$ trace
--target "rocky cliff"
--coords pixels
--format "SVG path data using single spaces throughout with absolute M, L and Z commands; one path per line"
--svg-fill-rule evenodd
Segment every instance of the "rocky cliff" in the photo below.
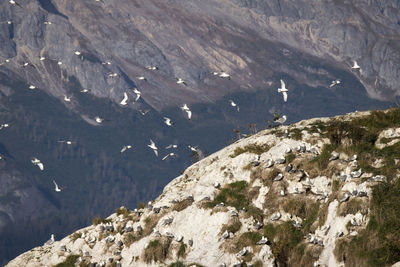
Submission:
M 11 261 L 7 266 L 53 266 L 60 263 L 83 266 L 296 266 L 385 266 L 400 261 L 398 233 L 400 217 L 399 202 L 400 184 L 399 179 L 400 109 L 357 113 L 331 118 L 320 118 L 302 121 L 292 125 L 266 130 L 240 140 L 192 165 L 165 187 L 162 194 L 155 200 L 131 210 L 125 207 L 118 208 L 115 213 L 106 218 L 95 218 L 91 226 L 81 229 L 58 241 L 51 240 L 43 246 L 32 249 Z

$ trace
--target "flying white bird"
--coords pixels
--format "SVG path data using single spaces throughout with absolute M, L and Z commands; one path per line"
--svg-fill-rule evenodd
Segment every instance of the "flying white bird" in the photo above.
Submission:
M 150 145 L 147 146 L 152 149 L 156 156 L 158 157 L 158 149 L 155 144 L 152 140 L 151 138 L 150 141 Z
M 287 119 L 287 117 L 288 116 L 284 115 L 282 117 L 274 121 L 277 123 L 281 124 L 281 125 L 285 123 Z
M 13 5 L 16 5 L 22 8 L 22 6 L 17 2 L 13 0 L 9 0 L 9 3 Z
M 229 100 L 230 103 L 232 107 L 236 107 L 236 108 L 239 113 L 239 106 L 237 106 L 237 105 L 233 100 Z
M 67 145 L 71 145 L 72 143 L 76 143 L 75 142 L 68 140 L 61 140 L 57 142 L 62 143 L 66 143 Z
M 41 171 L 45 170 L 44 169 L 44 166 L 38 158 L 35 157 L 31 159 L 31 161 L 34 165 L 38 166 Z
M 146 69 L 151 70 L 158 70 L 158 67 L 156 66 L 147 66 Z
M 283 95 L 284 102 L 287 102 L 287 99 L 288 95 L 287 94 L 288 90 L 285 85 L 285 83 L 282 79 L 280 80 L 281 84 L 281 88 L 278 88 L 278 92 L 281 92 Z
M 191 151 L 195 152 L 199 152 L 198 151 L 197 147 L 194 147 L 190 145 L 188 145 L 188 147 Z
M 128 97 L 127 93 L 125 91 L 124 93 L 124 97 L 122 101 L 119 103 L 124 106 L 127 105 Z
M 175 144 L 171 144 L 166 147 L 165 148 L 165 149 L 169 149 L 173 148 L 177 149 L 176 148 L 179 146 Z
M 333 80 L 329 86 L 331 88 L 335 86 L 336 85 L 340 84 L 341 82 L 341 80 L 339 79 L 335 79 L 337 80 Z
M 230 80 L 231 79 L 229 74 L 225 72 L 221 72 L 219 75 L 220 78 L 226 78 Z
M 135 102 L 137 102 L 141 96 L 141 92 L 136 88 L 133 88 L 133 92 L 137 95 L 136 96 Z
M 357 61 L 354 60 L 353 63 L 353 67 L 352 65 L 351 69 L 360 70 L 361 70 L 360 66 L 358 65 Z
M 175 83 L 180 84 L 187 85 L 185 81 L 180 78 L 176 78 L 177 82 Z
M 186 112 L 189 120 L 191 119 L 192 113 L 188 106 L 186 105 L 188 104 L 183 104 L 183 107 L 182 105 L 181 109 Z
M 132 147 L 131 145 L 126 145 L 124 146 L 123 146 L 120 152 L 121 153 L 123 153 L 129 149 L 133 148 Z
M 173 124 L 171 121 L 171 119 L 167 117 L 163 117 L 164 119 L 164 123 L 168 126 L 172 126 Z
M 0 129 L 1 131 L 4 127 L 5 128 L 9 127 L 9 124 L 5 123 L 6 124 L 2 124 L 0 125 Z
M 97 116 L 96 115 L 95 120 L 96 122 L 100 124 L 101 123 L 105 120 L 104 119 Z
M 163 161 L 169 157 L 172 156 L 170 157 L 175 156 L 176 156 L 176 154 L 172 152 L 168 154 L 162 158 Z
M 64 101 L 69 102 L 71 101 L 71 97 L 66 97 L 68 96 L 64 95 Z
M 149 110 L 139 110 L 139 111 L 143 116 L 147 114 L 147 113 L 151 111 Z
M 54 179 L 53 182 L 55 186 L 55 191 L 57 192 L 61 192 L 62 189 L 59 187 L 55 181 Z
M 31 85 L 30 84 L 29 89 L 33 90 L 37 88 L 35 87 L 37 86 Z

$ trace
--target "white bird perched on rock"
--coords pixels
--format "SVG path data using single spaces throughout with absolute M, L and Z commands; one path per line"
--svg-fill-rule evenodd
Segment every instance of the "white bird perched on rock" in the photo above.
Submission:
M 156 156 L 158 157 L 158 149 L 152 139 L 150 139 L 150 145 L 147 146 L 152 149 Z
M 281 125 L 285 123 L 287 119 L 287 117 L 288 116 L 284 115 L 282 117 L 274 121 L 277 123 L 281 124 Z
M 118 75 L 118 73 L 110 73 L 109 72 L 108 77 L 117 77 Z
M 169 157 L 176 156 L 176 154 L 172 152 L 168 154 L 162 158 L 163 161 L 167 159 Z
M 75 51 L 74 54 L 78 56 L 82 55 L 81 54 L 81 52 L 79 51 Z
M 112 64 L 111 61 L 106 61 L 101 63 L 103 65 L 111 65 Z
M 166 145 L 165 149 L 169 149 L 174 148 L 174 149 L 178 148 L 178 145 L 174 144 L 171 144 L 167 146 Z
M 83 89 L 79 91 L 82 93 L 88 93 L 90 91 L 87 89 Z
M 236 108 L 239 113 L 239 106 L 237 106 L 237 105 L 233 100 L 229 100 L 230 103 L 232 107 L 236 107 Z
M 66 97 L 68 96 L 64 95 L 64 101 L 69 102 L 71 101 L 71 97 Z
M 288 89 L 286 87 L 285 83 L 282 79 L 280 80 L 281 84 L 281 88 L 278 88 L 278 92 L 281 92 L 283 95 L 284 102 L 288 102 L 287 101 L 288 94 L 287 96 Z
M 61 192 L 62 189 L 61 189 L 55 181 L 54 179 L 53 182 L 55 186 L 55 191 L 57 192 Z
M 48 21 L 44 21 L 44 24 L 47 25 L 52 25 L 52 22 Z
M 271 220 L 274 221 L 279 220 L 281 216 L 280 212 L 277 212 L 271 216 Z
M 166 117 L 163 117 L 164 121 L 164 123 L 168 126 L 172 126 L 173 124 L 170 118 Z
M 57 63 L 57 65 L 62 65 L 64 63 L 60 60 L 58 60 Z
M 255 244 L 259 245 L 262 245 L 267 244 L 268 240 L 266 237 L 262 236 L 261 240 L 260 240 Z
M 124 97 L 120 103 L 120 105 L 124 105 L 123 106 L 127 105 L 128 97 L 127 93 L 125 91 L 124 93 Z
M 136 96 L 135 102 L 137 102 L 141 96 L 141 92 L 136 88 L 133 88 L 133 92 L 137 95 Z
M 46 59 L 46 57 L 42 56 L 38 59 L 41 61 L 47 60 Z
M 184 104 L 181 108 L 182 110 L 186 112 L 189 120 L 191 119 L 192 113 L 188 106 L 186 105 L 188 104 Z
M 184 80 L 180 78 L 176 78 L 177 82 L 175 83 L 180 84 L 182 84 L 186 86 L 187 85 L 185 81 Z
M 144 76 L 140 76 L 136 78 L 138 78 L 138 80 L 147 81 L 147 80 Z
M 44 169 L 44 166 L 38 158 L 34 157 L 31 159 L 31 161 L 34 165 L 38 166 L 41 171 L 45 170 Z
M 151 111 L 149 110 L 139 110 L 139 111 L 143 116 L 147 114 L 147 113 Z
M 220 78 L 226 78 L 230 80 L 230 75 L 229 74 L 225 72 L 221 72 L 219 75 Z
M 212 74 L 215 76 L 220 74 L 219 73 L 214 71 Z
M 354 60 L 353 63 L 353 67 L 352 65 L 351 69 L 360 70 L 361 70 L 360 66 L 358 65 L 357 61 Z
M 37 88 L 35 87 L 37 86 L 31 85 L 30 84 L 29 89 L 33 90 Z
M 123 153 L 129 149 L 133 148 L 132 147 L 131 145 L 124 145 L 120 151 L 120 153 Z
M 51 238 L 43 245 L 50 245 L 54 243 L 55 242 L 55 238 L 54 234 L 51 234 Z
M 188 145 L 188 147 L 191 151 L 195 152 L 199 152 L 198 151 L 197 147 L 194 147 L 190 145 Z

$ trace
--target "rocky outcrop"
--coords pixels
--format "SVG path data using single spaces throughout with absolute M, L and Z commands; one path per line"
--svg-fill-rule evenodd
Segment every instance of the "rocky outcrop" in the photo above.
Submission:
M 390 110 L 385 112 L 356 113 L 331 119 L 325 118 L 302 121 L 293 125 L 266 130 L 240 140 L 194 164 L 166 186 L 163 192 L 157 199 L 133 210 L 122 207 L 106 219 L 94 219 L 94 225 L 82 229 L 62 239 L 24 253 L 10 262 L 7 266 L 33 266 L 54 265 L 66 260 L 85 264 L 96 263 L 101 267 L 112 263 L 118 266 L 167 266 L 172 263 L 193 264 L 208 266 L 273 266 L 277 264 L 293 264 L 321 266 L 343 266 L 351 263 L 355 256 L 351 252 L 354 247 L 343 249 L 351 241 L 369 234 L 366 227 L 375 213 L 373 204 L 379 196 L 377 188 L 390 181 L 392 187 L 397 187 L 399 174 L 398 168 L 391 172 L 381 166 L 364 171 L 366 165 L 379 158 L 370 158 L 370 151 L 375 151 L 375 156 L 383 155 L 383 162 L 395 154 L 385 156 L 385 149 L 392 149 L 390 142 L 386 148 L 365 148 L 357 155 L 351 154 L 356 145 L 368 145 L 369 139 L 363 137 L 373 133 L 397 132 L 399 110 Z M 358 127 L 365 127 L 365 131 L 357 132 Z M 385 214 L 385 208 L 381 206 L 379 211 Z M 392 193 L 382 192 L 388 197 Z M 375 229 L 383 222 L 378 222 Z M 380 122 L 374 120 L 380 117 Z

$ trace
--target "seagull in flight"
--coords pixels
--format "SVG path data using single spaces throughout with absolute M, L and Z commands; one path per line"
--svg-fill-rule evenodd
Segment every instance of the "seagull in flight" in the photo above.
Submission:
M 172 126 L 173 124 L 171 121 L 171 119 L 167 117 L 163 117 L 164 119 L 164 123 L 168 126 Z
M 335 79 L 337 80 L 333 80 L 329 86 L 331 88 L 335 86 L 336 85 L 340 84 L 341 82 L 341 80 L 339 79 Z
M 169 149 L 174 148 L 174 149 L 178 148 L 178 145 L 174 144 L 171 144 L 166 147 L 165 148 L 165 149 Z
M 176 78 L 177 82 L 175 83 L 180 84 L 182 84 L 186 86 L 187 85 L 185 81 L 180 78 Z
M 23 8 L 19 3 L 13 0 L 9 0 L 9 3 L 13 5 L 16 5 L 22 8 Z
M 147 113 L 151 111 L 149 110 L 142 110 L 140 109 L 139 111 L 143 116 L 147 114 Z
M 127 105 L 128 97 L 127 93 L 125 91 L 124 93 L 124 97 L 122 101 L 119 103 L 124 106 Z
M 231 79 L 229 74 L 225 72 L 221 72 L 219 75 L 220 78 L 226 78 L 230 80 Z
M 168 154 L 162 158 L 163 161 L 167 159 L 169 157 L 176 156 L 176 154 L 172 152 Z
M 285 83 L 282 79 L 280 80 L 281 84 L 281 88 L 278 88 L 278 92 L 281 92 L 283 95 L 284 102 L 288 102 L 287 101 L 288 94 L 287 96 L 288 89 L 286 87 Z
M 285 123 L 287 119 L 287 117 L 288 116 L 284 115 L 282 117 L 274 121 L 277 123 L 281 124 L 281 125 Z
M 75 143 L 75 142 L 68 140 L 61 140 L 57 142 L 62 143 L 67 143 L 65 144 L 70 145 L 74 143 Z
M 156 66 L 147 66 L 146 69 L 151 70 L 158 70 L 158 67 Z
M 68 96 L 64 95 L 64 101 L 69 102 L 71 102 L 71 97 L 66 97 Z
M 55 191 L 57 192 L 61 192 L 62 189 L 61 189 L 55 181 L 54 179 L 53 182 L 55 186 Z
M 188 104 L 183 104 L 183 107 L 182 105 L 181 109 L 186 112 L 189 120 L 191 119 L 192 113 L 188 106 L 186 105 Z
M 44 166 L 38 158 L 34 157 L 31 159 L 31 161 L 34 165 L 38 166 L 41 171 L 45 170 L 44 169 Z
M 233 100 L 229 100 L 230 103 L 232 107 L 236 107 L 236 108 L 239 113 L 239 106 L 237 106 L 237 105 Z
M 137 102 L 141 96 L 141 92 L 136 88 L 133 88 L 133 92 L 137 95 L 136 96 L 135 102 Z
M 104 119 L 99 117 L 100 116 L 96 116 L 95 119 L 96 122 L 100 124 L 104 121 Z
M 5 123 L 6 124 L 2 124 L 0 125 L 0 129 L 1 131 L 4 127 L 5 128 L 9 127 L 9 124 Z
M 354 60 L 353 63 L 353 67 L 352 65 L 351 69 L 360 70 L 361 72 L 361 69 L 357 62 L 357 61 Z
M 156 156 L 158 157 L 158 149 L 155 144 L 152 140 L 151 138 L 150 141 L 150 145 L 147 146 L 152 149 Z
M 126 145 L 124 146 L 123 146 L 120 152 L 121 153 L 123 153 L 129 149 L 133 148 L 132 147 L 131 145 Z
M 197 147 L 194 147 L 190 145 L 188 145 L 188 148 L 193 152 L 198 152 L 198 151 Z

